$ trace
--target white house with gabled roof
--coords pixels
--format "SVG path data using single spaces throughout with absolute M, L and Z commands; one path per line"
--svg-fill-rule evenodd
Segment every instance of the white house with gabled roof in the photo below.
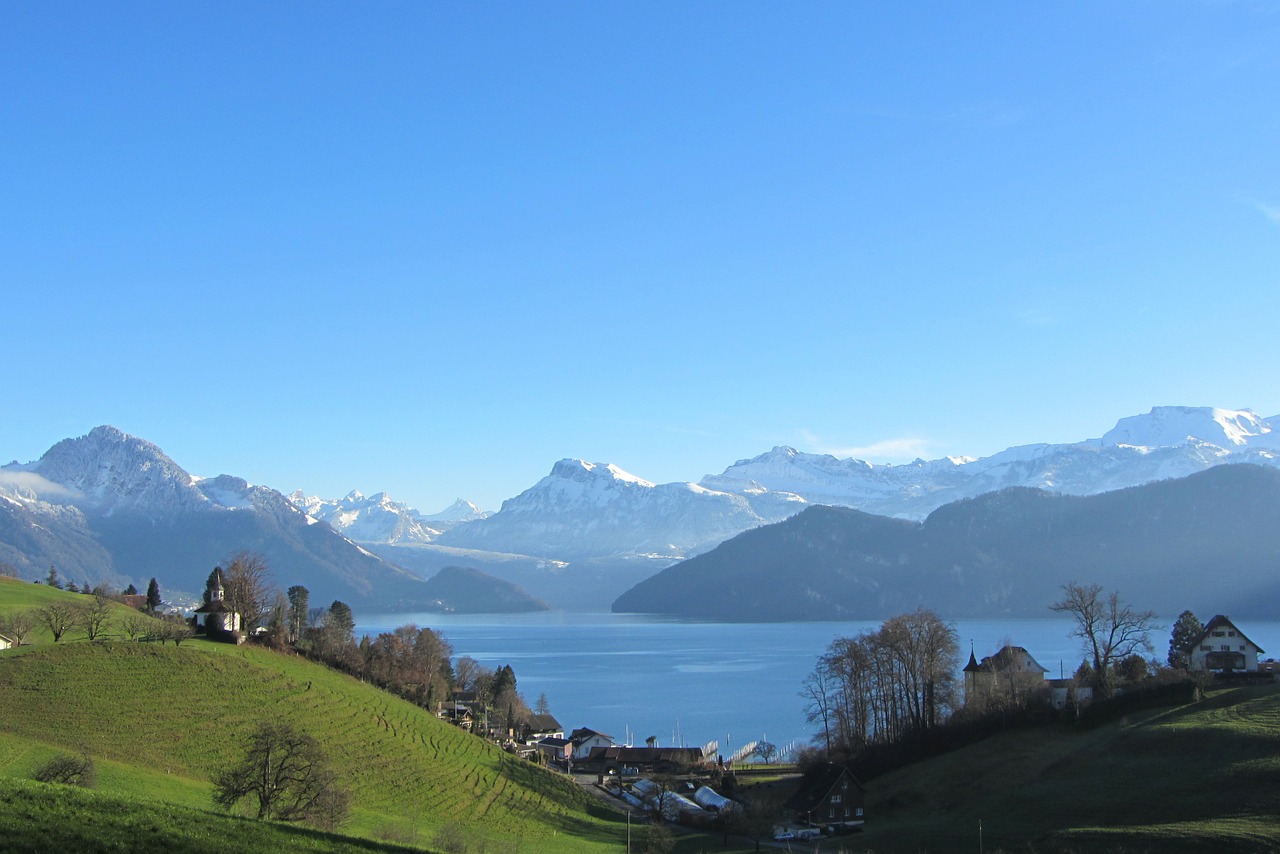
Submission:
M 1228 672 L 1258 672 L 1258 658 L 1264 651 L 1253 642 L 1225 615 L 1215 615 L 1205 626 L 1202 632 L 1185 647 L 1191 671 Z

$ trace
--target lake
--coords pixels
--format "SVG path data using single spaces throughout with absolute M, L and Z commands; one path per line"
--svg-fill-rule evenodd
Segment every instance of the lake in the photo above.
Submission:
M 765 739 L 779 746 L 808 743 L 817 729 L 806 722 L 799 689 L 832 639 L 880 627 L 881 621 L 747 624 L 685 622 L 652 616 L 603 613 L 542 612 L 518 615 L 445 615 L 430 613 L 373 616 L 357 625 L 357 635 L 379 633 L 410 622 L 439 631 L 452 644 L 455 656 L 471 656 L 491 669 L 509 663 L 517 675 L 519 689 L 531 706 L 545 692 L 551 711 L 567 730 L 586 726 L 624 741 L 629 734 L 637 744 L 654 735 L 660 745 L 699 746 L 717 739 L 725 756 L 748 741 Z M 1021 620 L 956 621 L 964 663 L 972 643 L 979 658 L 993 653 L 1006 643 L 1025 647 L 1054 677 L 1071 674 L 1083 658 L 1078 640 L 1068 637 L 1074 623 L 1066 619 Z M 1272 636 L 1280 636 L 1280 624 L 1265 623 L 1242 627 L 1257 644 L 1274 649 Z M 1163 660 L 1167 652 L 1170 618 L 1152 636 L 1156 657 Z

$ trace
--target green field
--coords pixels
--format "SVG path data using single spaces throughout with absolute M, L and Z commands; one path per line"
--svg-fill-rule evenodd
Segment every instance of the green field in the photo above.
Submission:
M 182 839 L 194 851 L 229 821 L 241 839 L 249 822 L 219 813 L 212 805 L 212 776 L 241 755 L 245 738 L 262 720 L 285 721 L 318 738 L 354 795 L 354 810 L 341 832 L 359 839 L 347 839 L 275 825 L 273 833 L 303 833 L 307 850 L 338 850 L 372 841 L 428 848 L 443 830 L 459 833 L 474 851 L 591 852 L 626 849 L 626 822 L 565 777 L 508 755 L 495 746 L 443 722 L 418 707 L 353 678 L 297 657 L 250 645 L 239 647 L 196 639 L 177 646 L 112 640 L 89 643 L 74 634 L 55 646 L 45 633 L 32 645 L 0 653 L 0 814 L 0 827 L 22 826 L 28 834 L 67 832 L 52 823 L 68 797 L 87 798 L 77 806 L 85 832 L 106 850 L 132 850 L 109 844 L 113 834 L 129 834 L 163 806 L 164 827 L 147 831 L 158 839 Z M 87 752 L 96 763 L 98 780 L 95 792 L 29 783 L 34 770 L 56 754 Z M 43 586 L 0 579 L 0 611 L 41 605 L 51 599 L 77 596 Z M 236 850 L 294 849 L 304 842 L 269 842 L 265 840 Z M 682 837 L 678 850 L 691 853 L 708 847 L 702 837 Z M 0 831 L 0 849 L 40 850 L 44 844 L 18 845 Z M 65 850 L 86 850 L 81 842 L 66 843 Z
M 1246 851 L 1280 851 L 1280 687 L 1268 685 L 1215 691 L 1202 703 L 1140 715 L 1093 730 L 1070 731 L 1052 727 L 1003 735 L 928 762 L 911 766 L 873 780 L 868 788 L 868 831 L 856 838 L 858 847 L 878 851 L 978 851 L 980 828 L 985 851 Z

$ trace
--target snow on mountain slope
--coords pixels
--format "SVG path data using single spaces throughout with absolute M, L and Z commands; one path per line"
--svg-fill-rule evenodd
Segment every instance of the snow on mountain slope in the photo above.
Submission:
M 418 518 L 430 524 L 437 525 L 451 526 L 488 517 L 493 512 L 482 510 L 474 503 L 458 498 L 455 502 L 443 511 L 433 514 L 419 514 Z
M 858 460 L 802 453 L 789 448 L 778 448 L 752 459 L 739 461 L 719 475 L 709 475 L 700 482 L 707 487 L 740 494 L 783 489 L 811 503 L 850 506 L 870 513 L 919 519 L 943 504 L 1012 486 L 1034 487 L 1067 494 L 1088 495 L 1188 475 L 1225 462 L 1280 466 L 1280 430 L 1276 429 L 1277 419 L 1263 419 L 1248 410 L 1229 410 L 1204 407 L 1155 407 L 1148 414 L 1124 418 L 1101 438 L 1060 445 L 1043 444 L 1014 447 L 985 458 L 951 458 L 900 465 L 877 465 Z
M 691 483 L 654 484 L 609 464 L 567 459 L 555 463 L 550 474 L 521 494 L 504 502 L 500 511 L 490 517 L 455 528 L 439 537 L 439 545 L 567 559 L 576 557 L 636 554 L 679 556 L 710 547 L 740 531 L 786 517 L 802 508 L 804 503 L 774 494 L 762 499 L 759 495 L 724 493 Z
M 353 491 L 340 500 L 307 497 L 299 489 L 289 496 L 290 502 L 313 518 L 323 521 L 354 542 L 398 544 L 429 543 L 439 536 L 443 528 L 429 526 L 414 509 L 393 500 L 383 491 L 367 497 L 358 491 Z
M 1149 414 L 1121 418 L 1116 426 L 1102 437 L 1101 442 L 1107 445 L 1121 444 L 1144 447 L 1173 447 L 1197 440 L 1230 449 L 1246 446 L 1280 448 L 1280 437 L 1267 421 L 1248 410 L 1231 410 L 1202 407 L 1184 407 L 1168 406 L 1153 408 Z
M 150 442 L 126 434 L 113 427 L 100 425 L 84 437 L 59 441 L 37 461 L 23 465 L 13 464 L 4 467 L 5 472 L 28 472 L 40 475 L 53 489 L 32 488 L 36 498 L 90 508 L 102 513 L 133 512 L 159 516 L 172 512 L 206 509 L 211 500 L 195 487 L 195 479 Z

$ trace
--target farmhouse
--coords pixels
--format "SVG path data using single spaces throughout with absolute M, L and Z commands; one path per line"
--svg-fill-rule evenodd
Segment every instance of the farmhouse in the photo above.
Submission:
M 642 773 L 673 773 L 703 764 L 703 754 L 699 748 L 677 747 L 641 747 L 607 746 L 593 748 L 584 759 L 576 759 L 582 766 L 597 773 L 618 774 L 624 773 L 624 769 L 633 769 Z M 574 757 L 580 756 L 575 747 Z
M 810 771 L 803 779 L 798 790 L 784 805 L 784 809 L 791 811 L 796 821 L 814 827 L 825 827 L 832 831 L 859 829 L 864 824 L 864 810 L 865 790 L 846 766 L 827 762 Z
M 1216 615 L 1205 626 L 1202 632 L 1184 647 L 1188 657 L 1190 670 L 1221 673 L 1240 672 L 1255 672 L 1259 670 L 1258 658 L 1264 651 L 1250 640 L 1225 615 Z
M 17 644 L 15 640 L 3 634 L 0 634 L 0 649 L 7 649 L 15 647 Z
M 586 728 L 579 728 L 572 731 L 568 737 L 572 745 L 572 756 L 577 757 L 587 757 L 595 748 L 613 746 L 614 742 L 611 736 Z

